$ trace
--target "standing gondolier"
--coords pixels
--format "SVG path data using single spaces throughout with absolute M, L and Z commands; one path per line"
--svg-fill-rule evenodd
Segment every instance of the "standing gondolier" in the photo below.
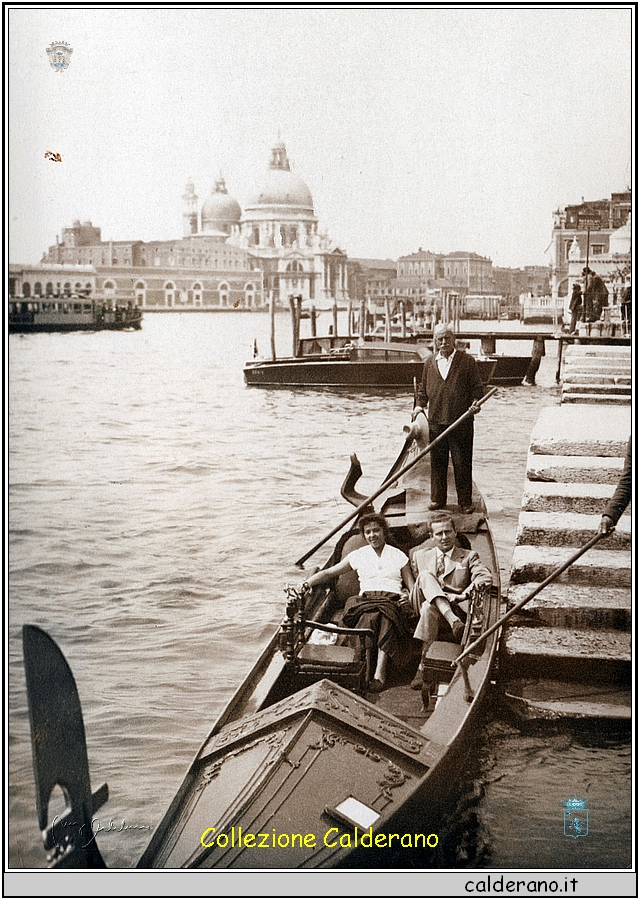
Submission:
M 429 442 L 434 441 L 441 433 L 484 396 L 484 389 L 475 361 L 471 356 L 455 347 L 455 334 L 449 325 L 441 324 L 434 330 L 434 345 L 436 353 L 426 360 L 417 393 L 417 403 L 412 415 L 413 419 L 428 406 Z M 431 452 L 431 509 L 441 509 L 447 505 L 447 475 L 449 454 L 452 458 L 458 503 L 462 513 L 473 513 L 472 492 L 472 463 L 474 430 L 473 417 L 470 416 Z

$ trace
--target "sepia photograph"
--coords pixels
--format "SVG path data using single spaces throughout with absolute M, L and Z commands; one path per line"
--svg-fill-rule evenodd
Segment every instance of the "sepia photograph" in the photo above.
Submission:
M 299 896 L 636 896 L 636 768 L 633 622 L 636 455 L 635 281 L 637 17 L 636 4 L 330 6 L 108 6 L 4 4 L 5 19 L 5 569 L 5 891 L 7 896 Z

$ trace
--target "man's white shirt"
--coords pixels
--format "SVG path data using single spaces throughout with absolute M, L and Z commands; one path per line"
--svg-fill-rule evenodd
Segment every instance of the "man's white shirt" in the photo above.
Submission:
M 449 373 L 454 356 L 456 352 L 455 349 L 448 357 L 444 357 L 439 350 L 436 356 L 436 361 L 441 376 L 445 381 Z

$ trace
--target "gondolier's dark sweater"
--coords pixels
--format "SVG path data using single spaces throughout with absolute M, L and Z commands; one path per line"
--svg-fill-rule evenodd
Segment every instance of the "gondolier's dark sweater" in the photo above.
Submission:
M 613 496 L 608 503 L 603 514 L 608 516 L 616 525 L 632 499 L 632 460 L 631 437 L 630 437 L 627 445 L 623 472 Z
M 418 405 L 426 409 L 428 404 L 428 422 L 433 425 L 450 425 L 468 410 L 474 400 L 481 399 L 485 392 L 475 360 L 464 351 L 456 350 L 446 381 L 440 374 L 435 355 L 429 356 L 424 365 L 421 382 L 418 387 L 417 398 Z

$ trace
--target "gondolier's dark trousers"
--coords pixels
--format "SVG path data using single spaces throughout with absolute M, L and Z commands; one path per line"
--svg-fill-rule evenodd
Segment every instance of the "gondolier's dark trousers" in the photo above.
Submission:
M 474 426 L 473 417 L 462 423 L 431 451 L 431 501 L 445 507 L 447 500 L 447 475 L 449 454 L 452 460 L 458 502 L 460 506 L 470 506 L 472 495 L 472 465 Z M 433 441 L 449 426 L 436 424 L 429 422 L 429 441 Z

